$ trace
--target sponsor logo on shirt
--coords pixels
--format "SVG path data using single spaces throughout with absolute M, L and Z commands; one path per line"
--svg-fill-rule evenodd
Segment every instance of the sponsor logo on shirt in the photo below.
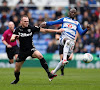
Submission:
M 25 33 L 20 33 L 19 31 L 19 36 L 21 37 L 25 37 L 32 36 L 32 32 L 27 34 Z
M 11 34 L 8 34 L 8 36 L 11 36 Z

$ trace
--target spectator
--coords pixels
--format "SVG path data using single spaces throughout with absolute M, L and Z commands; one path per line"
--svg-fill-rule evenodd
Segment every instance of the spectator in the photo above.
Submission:
M 9 13 L 10 9 L 7 5 L 7 1 L 5 0 L 3 0 L 2 5 L 0 8 L 0 14 L 1 12 L 5 12 Z
M 94 43 L 95 43 L 95 40 L 94 33 L 91 33 L 89 38 L 88 39 L 89 44 Z
M 96 47 L 96 54 L 100 59 L 100 47 Z
M 18 17 L 16 16 L 14 16 L 13 19 L 13 21 L 15 25 L 15 27 L 18 27 L 19 23 Z
M 100 32 L 97 28 L 95 35 L 96 40 L 97 39 L 100 38 Z
M 35 4 L 32 0 L 30 0 L 28 4 L 33 6 L 31 7 L 29 7 L 29 9 L 36 10 L 37 8 Z
M 33 4 L 35 3 L 31 0 L 30 0 L 28 4 Z
M 74 53 L 80 53 L 80 50 L 78 42 L 76 42 L 75 46 Z
M 69 0 L 70 5 L 71 4 L 75 4 L 75 1 L 77 0 Z
M 82 19 L 83 17 L 81 13 L 79 12 L 77 12 L 77 19 L 82 25 Z
M 97 7 L 97 11 L 96 9 L 95 13 L 99 20 L 100 18 L 100 7 Z
M 85 1 L 83 8 L 83 14 L 86 10 L 89 14 L 90 11 L 90 8 L 88 2 L 89 1 Z
M 24 7 L 24 10 L 22 10 L 26 13 L 24 14 L 27 15 L 29 11 L 28 7 Z
M 16 16 L 16 11 L 13 11 L 10 17 L 10 21 L 13 21 L 14 16 Z
M 58 48 L 57 44 L 56 46 L 56 42 L 57 41 L 53 40 L 49 42 L 47 49 L 47 53 L 55 53 L 55 52 Z
M 85 11 L 83 16 L 82 23 L 83 25 L 85 21 L 89 22 L 89 16 L 87 11 Z
M 95 52 L 95 48 L 93 46 L 90 50 L 90 53 L 94 54 Z
M 62 14 L 62 8 L 60 6 L 57 11 L 56 10 L 55 14 L 57 18 L 61 18 Z
M 29 21 L 30 25 L 34 25 L 34 19 L 32 17 L 30 12 L 28 12 L 27 15 L 29 17 Z
M 82 13 L 83 15 L 83 7 L 81 6 L 81 2 L 79 1 L 76 2 L 76 7 L 75 7 L 78 13 L 79 11 L 81 15 Z
M 18 4 L 24 4 L 24 1 L 23 0 L 19 0 Z
M 97 22 L 98 18 L 95 14 L 96 13 L 92 13 L 91 18 L 91 22 L 95 24 Z
M 88 0 L 89 6 L 91 4 L 95 4 L 96 6 L 96 0 Z
M 3 11 L 2 14 L 1 19 L 1 23 L 4 24 L 7 20 L 7 13 Z
M 90 44 L 89 43 L 87 38 L 85 34 L 83 37 L 83 47 L 86 45 Z
M 48 13 L 45 13 L 44 16 L 44 20 L 47 21 L 49 20 L 49 16 Z
M 0 34 L 3 34 L 6 30 L 7 29 L 6 26 L 5 27 L 3 23 L 0 29 Z
M 18 4 L 17 4 L 14 9 L 14 11 L 15 11 L 17 16 L 21 15 L 20 14 L 20 8 Z

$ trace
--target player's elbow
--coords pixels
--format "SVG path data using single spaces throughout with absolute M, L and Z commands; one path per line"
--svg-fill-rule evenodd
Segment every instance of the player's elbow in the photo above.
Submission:
M 56 40 L 59 40 L 59 37 L 56 37 Z
M 45 28 L 43 33 L 48 33 L 48 30 L 46 29 Z
M 14 42 L 16 40 L 14 39 L 10 39 L 11 42 Z

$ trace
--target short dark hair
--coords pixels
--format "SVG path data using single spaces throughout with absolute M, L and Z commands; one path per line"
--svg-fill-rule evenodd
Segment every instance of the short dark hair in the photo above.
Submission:
M 21 15 L 21 21 L 23 17 L 27 17 L 28 19 L 28 16 L 27 15 L 23 15 L 22 17 Z

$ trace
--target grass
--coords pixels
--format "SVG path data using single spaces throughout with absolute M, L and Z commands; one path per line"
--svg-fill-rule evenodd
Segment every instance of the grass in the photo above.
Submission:
M 22 68 L 21 71 L 20 79 L 19 83 L 15 85 L 11 85 L 10 83 L 15 79 L 13 73 L 14 69 L 12 68 L 0 68 L 0 90 L 100 90 L 100 69 L 79 69 L 69 68 L 65 68 L 65 74 L 64 76 L 60 76 L 60 71 L 57 72 L 58 76 L 51 82 L 48 81 L 48 79 L 47 75 L 43 69 L 41 68 Z

